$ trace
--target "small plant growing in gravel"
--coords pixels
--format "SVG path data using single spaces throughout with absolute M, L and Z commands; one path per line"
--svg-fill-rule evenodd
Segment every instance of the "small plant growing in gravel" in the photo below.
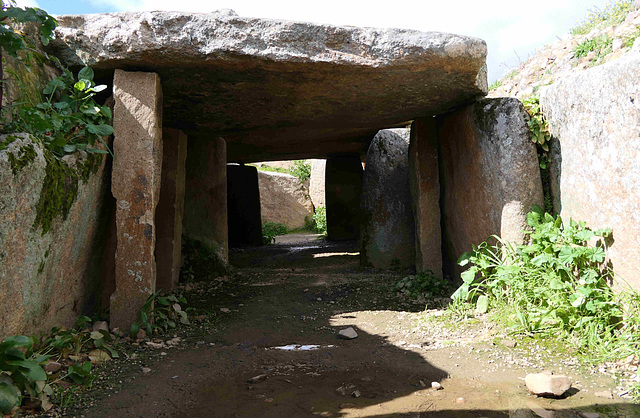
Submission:
M 449 281 L 437 278 L 432 270 L 426 270 L 414 275 L 407 276 L 396 282 L 395 288 L 397 292 L 410 298 L 411 299 L 427 299 L 448 296 L 454 288 Z
M 173 295 L 162 296 L 160 290 L 152 295 L 150 295 L 138 314 L 138 320 L 131 325 L 130 334 L 133 337 L 137 336 L 140 330 L 144 330 L 149 337 L 155 333 L 164 332 L 170 329 L 176 328 L 179 323 L 189 325 L 188 312 L 190 308 L 182 309 L 188 303 L 184 297 L 177 297 Z
M 599 26 L 611 26 L 616 25 L 624 21 L 629 12 L 634 10 L 633 0 L 616 0 L 615 2 L 611 1 L 602 9 L 595 8 L 594 10 L 590 10 L 584 21 L 569 31 L 573 35 L 581 35 L 589 33 L 590 31 Z
M 602 35 L 592 39 L 586 40 L 577 46 L 573 51 L 575 59 L 585 57 L 591 52 L 596 52 L 593 64 L 596 64 L 600 61 L 607 55 L 612 52 L 612 45 L 613 39 L 607 35 Z

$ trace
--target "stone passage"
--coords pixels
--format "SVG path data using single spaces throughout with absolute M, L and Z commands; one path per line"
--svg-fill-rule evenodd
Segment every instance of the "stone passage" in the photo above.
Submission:
M 156 290 L 156 263 L 154 258 L 156 238 L 155 213 L 160 191 L 162 156 L 162 90 L 158 74 L 117 70 L 114 79 L 114 139 L 113 150 L 115 155 L 112 177 L 112 192 L 117 201 L 116 217 L 117 239 L 116 270 L 116 291 L 111 297 L 111 326 L 126 329 L 137 319 L 138 312 L 147 299 Z
M 230 164 L 227 169 L 228 238 L 229 246 L 233 247 L 256 246 L 263 245 L 260 197 L 257 171 L 256 167 Z
M 413 267 L 415 263 L 415 227 L 410 195 L 408 156 L 410 133 L 408 129 L 381 130 L 374 138 L 368 150 L 362 188 L 361 209 L 362 213 L 360 233 L 361 265 L 385 268 L 394 267 Z
M 363 171 L 360 156 L 349 156 L 333 157 L 326 160 L 325 194 L 327 227 L 327 238 L 331 240 L 342 240 L 357 239 L 360 219 L 360 203 L 362 188 L 362 181 Z
M 459 256 L 492 235 L 498 235 L 508 241 L 521 242 L 526 224 L 526 215 L 533 205 L 543 205 L 542 185 L 535 146 L 531 140 L 524 109 L 519 100 L 510 98 L 498 99 L 484 99 L 450 114 L 437 117 L 437 125 L 441 154 L 440 158 L 441 200 L 445 273 L 458 277 L 460 270 L 456 263 Z

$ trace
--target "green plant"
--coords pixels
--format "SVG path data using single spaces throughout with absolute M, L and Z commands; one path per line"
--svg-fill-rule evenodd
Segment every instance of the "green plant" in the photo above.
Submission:
M 113 359 L 118 357 L 117 351 L 113 348 L 114 340 L 109 332 L 105 330 L 90 331 L 88 327 L 91 323 L 91 318 L 82 315 L 77 321 L 75 327 L 71 329 L 67 329 L 64 327 L 56 327 L 52 328 L 49 338 L 46 339 L 44 343 L 45 348 L 40 351 L 63 358 L 67 358 L 71 355 L 77 355 L 81 353 L 96 349 L 106 351 Z
M 516 331 L 557 336 L 562 335 L 584 350 L 590 350 L 592 355 L 596 352 L 602 357 L 614 356 L 620 358 L 628 353 L 633 353 L 640 349 L 640 319 L 640 294 L 629 290 L 615 294 L 609 286 L 613 279 L 613 273 L 605 263 L 605 247 L 612 234 L 610 229 L 590 230 L 584 223 L 571 220 L 564 224 L 561 218 L 552 216 L 536 206 L 527 216 L 527 221 L 532 230 L 526 231 L 530 242 L 524 246 L 501 241 L 499 237 L 491 237 L 495 245 L 486 241 L 459 257 L 460 266 L 470 266 L 462 275 L 463 283 L 451 297 L 475 303 L 481 295 L 487 296 L 490 307 L 502 315 L 503 319 Z M 596 240 L 595 246 L 588 244 Z
M 20 406 L 25 395 L 32 399 L 40 399 L 44 408 L 48 409 L 48 397 L 52 392 L 50 386 L 46 384 L 47 376 L 41 366 L 51 356 L 45 355 L 36 355 L 33 351 L 34 342 L 32 338 L 24 336 L 13 336 L 4 340 L 0 345 L 0 412 L 5 415 L 9 415 L 14 408 Z
M 624 21 L 629 12 L 634 9 L 633 0 L 618 0 L 616 1 L 611 1 L 602 9 L 595 8 L 594 10 L 589 10 L 587 17 L 577 26 L 571 29 L 570 33 L 573 35 L 580 35 L 589 33 L 590 31 L 599 26 L 611 26 L 616 25 Z
M 293 165 L 289 170 L 290 174 L 296 176 L 302 182 L 303 182 L 309 179 L 311 175 L 311 165 L 304 160 L 296 160 Z
M 607 55 L 612 52 L 612 45 L 613 39 L 605 34 L 592 39 L 586 40 L 574 48 L 574 57 L 579 58 L 586 57 L 591 52 L 596 52 L 593 62 L 594 64 L 598 62 Z
M 414 275 L 406 276 L 395 283 L 395 291 L 412 299 L 422 298 L 427 299 L 437 297 L 441 297 L 449 295 L 453 289 L 451 284 L 449 281 L 437 278 L 432 270 L 426 270 Z
M 327 230 L 326 212 L 326 208 L 322 206 L 316 208 L 314 213 L 312 216 L 313 226 L 313 230 L 317 233 L 326 234 Z
M 141 329 L 145 331 L 148 336 L 174 328 L 180 323 L 187 325 L 189 324 L 188 315 L 189 308 L 183 310 L 183 305 L 187 304 L 186 298 L 182 297 L 179 298 L 173 295 L 162 296 L 160 290 L 148 297 L 145 303 L 140 310 L 138 316 L 138 320 L 132 324 L 130 331 L 130 336 L 135 337 Z
M 551 138 L 548 128 L 547 122 L 540 108 L 539 96 L 534 95 L 529 97 L 522 101 L 523 105 L 529 116 L 527 123 L 532 135 L 532 141 L 541 147 L 545 151 L 549 151 L 549 147 L 548 143 Z
M 93 99 L 95 94 L 105 89 L 106 85 L 97 85 L 93 82 L 94 72 L 90 67 L 84 67 L 78 74 L 77 80 L 69 70 L 65 70 L 61 76 L 53 79 L 43 90 L 44 98 L 43 103 L 15 104 L 10 107 L 11 116 L 3 128 L 4 132 L 28 132 L 40 139 L 49 150 L 56 155 L 60 156 L 77 151 L 85 151 L 95 153 L 105 153 L 109 152 L 94 147 L 97 140 L 101 141 L 108 151 L 109 149 L 103 138 L 112 134 L 114 129 L 109 125 L 112 116 L 111 111 L 107 106 L 99 106 Z
M 30 7 L 24 8 L 16 7 L 15 1 L 3 1 L 0 13 L 0 80 L 4 79 L 1 55 L 3 50 L 15 58 L 19 58 L 18 53 L 20 51 L 36 52 L 33 47 L 25 37 L 23 33 L 15 29 L 15 25 L 33 22 L 37 24 L 42 44 L 47 45 L 49 40 L 53 38 L 53 32 L 57 26 L 57 20 L 42 9 Z M 0 87 L 0 109 L 4 90 Z
M 285 235 L 290 232 L 288 227 L 284 224 L 267 221 L 262 224 L 263 241 L 265 245 L 268 245 L 275 242 L 275 237 L 279 235 Z
M 90 361 L 85 361 L 83 364 L 77 363 L 70 366 L 68 372 L 68 377 L 72 380 L 77 384 L 84 384 L 92 380 L 92 375 L 91 373 L 92 365 Z
M 496 80 L 490 84 L 489 87 L 489 91 L 495 90 L 496 89 L 503 85 L 503 81 L 501 80 Z
M 635 32 L 630 35 L 624 39 L 624 43 L 623 45 L 628 48 L 632 47 L 636 40 L 636 39 L 640 37 L 640 27 L 638 27 Z

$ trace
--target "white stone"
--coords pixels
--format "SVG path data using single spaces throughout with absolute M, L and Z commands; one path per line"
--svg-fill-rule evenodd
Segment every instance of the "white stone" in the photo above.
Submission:
M 531 393 L 540 396 L 548 396 L 559 397 L 563 395 L 566 391 L 570 389 L 572 384 L 571 379 L 563 375 L 551 375 L 543 373 L 538 373 L 536 374 L 528 374 L 525 378 L 525 382 L 528 389 Z
M 349 327 L 338 332 L 338 334 L 341 338 L 350 340 L 353 339 L 357 338 L 358 336 L 357 332 L 351 327 Z

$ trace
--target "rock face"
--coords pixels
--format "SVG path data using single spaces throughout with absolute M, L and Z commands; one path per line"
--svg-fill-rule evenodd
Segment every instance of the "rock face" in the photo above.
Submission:
M 411 30 L 344 27 L 306 23 L 238 17 L 231 13 L 210 13 L 145 12 L 90 15 L 60 16 L 55 40 L 49 47 L 65 64 L 77 68 L 88 64 L 107 78 L 114 69 L 143 69 L 158 73 L 164 82 L 165 126 L 183 130 L 189 137 L 219 135 L 227 140 L 229 161 L 246 162 L 308 158 L 326 158 L 329 154 L 362 153 L 378 129 L 400 125 L 421 115 L 442 113 L 487 93 L 485 64 L 486 44 L 481 39 L 434 32 L 423 33 Z
M 310 219 L 313 214 L 313 206 L 307 190 L 297 177 L 283 173 L 258 171 L 258 178 L 260 193 L 261 217 L 263 222 L 273 222 L 287 225 L 290 229 L 301 228 L 305 227 L 305 219 Z
M 326 202 L 327 237 L 331 240 L 346 240 L 357 239 L 361 219 L 360 202 L 362 190 L 362 181 L 363 171 L 360 156 L 342 156 L 328 159 L 326 165 L 326 176 L 325 180 Z
M 442 278 L 442 244 L 440 205 L 440 189 L 438 151 L 438 141 L 435 118 L 421 118 L 414 121 L 411 126 L 411 136 L 409 154 L 410 187 L 415 226 L 415 265 L 418 272 L 430 270 L 437 278 Z
M 263 245 L 260 197 L 258 181 L 258 176 L 256 167 L 231 164 L 227 166 L 227 199 L 228 221 L 228 237 L 229 247 L 235 247 L 256 246 Z
M 361 204 L 362 220 L 360 231 L 360 260 L 362 265 L 382 268 L 397 267 L 412 267 L 415 262 L 415 232 L 414 218 L 411 206 L 411 195 L 409 185 L 408 151 L 409 147 L 410 133 L 408 129 L 381 130 L 374 138 L 368 150 L 363 178 Z
M 526 215 L 533 205 L 543 205 L 542 186 L 536 151 L 526 123 L 526 114 L 522 104 L 515 98 L 481 100 L 454 113 L 436 118 L 441 150 L 440 169 L 441 173 L 444 263 L 444 271 L 452 276 L 461 273 L 456 263 L 460 255 L 493 235 L 499 235 L 506 241 L 521 242 L 524 237 L 523 231 L 526 227 Z
M 557 210 L 563 218 L 584 221 L 593 229 L 612 227 L 614 242 L 607 251 L 615 272 L 636 289 L 640 291 L 640 275 L 637 268 L 637 257 L 640 241 L 640 54 L 628 54 L 617 60 L 579 73 L 552 85 L 541 93 L 541 103 L 552 134 L 557 140 L 552 159 L 552 166 L 555 179 L 551 183 Z
M 311 170 L 309 190 L 310 197 L 315 208 L 326 206 L 325 197 L 325 192 L 326 160 L 322 159 L 313 159 L 311 162 Z
M 102 291 L 101 274 L 109 218 L 113 209 L 112 200 L 107 198 L 109 180 L 105 168 L 106 158 L 98 155 L 67 158 L 68 163 L 60 163 L 36 141 L 25 134 L 0 135 L 0 242 L 0 341 L 9 335 L 26 334 L 49 331 L 52 326 L 73 326 L 79 315 L 91 315 L 99 304 Z

